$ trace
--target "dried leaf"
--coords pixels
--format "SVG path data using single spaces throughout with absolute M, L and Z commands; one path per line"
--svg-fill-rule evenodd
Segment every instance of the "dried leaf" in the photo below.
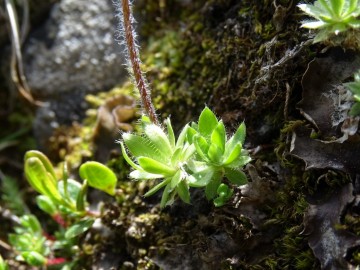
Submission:
M 334 137 L 341 137 L 343 131 L 344 137 L 339 139 L 340 142 L 345 141 L 349 135 L 353 135 L 358 126 L 358 121 L 349 121 L 348 110 L 349 112 L 352 102 L 352 96 L 350 92 L 343 87 L 342 82 L 346 79 L 350 78 L 360 67 L 360 55 L 352 51 L 343 52 L 343 48 L 337 48 L 329 49 L 326 53 L 310 62 L 308 68 L 305 73 L 302 80 L 303 92 L 303 98 L 298 104 L 301 114 L 315 126 L 321 133 L 324 138 Z M 346 121 L 346 126 L 342 127 L 343 121 Z M 351 127 L 348 126 L 352 123 Z
M 336 228 L 341 222 L 341 216 L 344 212 L 347 205 L 351 203 L 355 198 L 353 194 L 353 188 L 351 182 L 335 192 L 327 201 L 317 204 L 310 204 L 309 208 L 305 216 L 304 221 L 305 228 L 303 233 L 308 236 L 309 245 L 320 262 L 323 269 L 355 269 L 355 266 L 351 265 L 345 258 L 348 250 L 360 245 L 360 237 L 345 230 Z
M 310 138 L 311 130 L 304 127 L 298 127 L 293 134 L 291 146 L 291 154 L 303 160 L 306 164 L 306 169 L 322 169 L 326 168 L 333 169 L 337 169 L 349 173 L 360 173 L 360 161 L 359 157 L 360 149 L 360 143 L 358 142 L 346 141 L 342 143 L 336 142 L 330 143 L 326 143 L 320 140 Z

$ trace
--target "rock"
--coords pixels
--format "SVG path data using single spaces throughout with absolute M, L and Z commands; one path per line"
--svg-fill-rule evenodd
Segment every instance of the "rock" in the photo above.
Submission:
M 47 153 L 47 142 L 54 129 L 64 125 L 68 126 L 75 122 L 81 122 L 87 107 L 84 97 L 86 94 L 101 91 L 105 91 L 120 83 L 127 74 L 124 67 L 124 59 L 121 53 L 120 46 L 115 42 L 114 35 L 117 22 L 115 18 L 112 0 L 99 1 L 93 0 L 81 0 L 77 1 L 67 0 L 62 0 L 52 6 L 49 17 L 43 25 L 31 31 L 23 49 L 23 55 L 25 72 L 31 91 L 36 98 L 46 101 L 46 106 L 37 109 L 34 125 L 34 133 L 40 149 Z
M 28 40 L 24 47 L 24 66 L 29 85 L 34 95 L 46 99 L 60 93 L 81 90 L 87 93 L 102 90 L 106 90 L 119 83 L 124 76 L 125 70 L 123 66 L 124 62 L 119 46 L 114 42 L 114 34 L 116 22 L 113 12 L 112 1 L 81 0 L 77 1 L 63 0 L 53 6 L 50 16 L 44 26 L 30 33 Z

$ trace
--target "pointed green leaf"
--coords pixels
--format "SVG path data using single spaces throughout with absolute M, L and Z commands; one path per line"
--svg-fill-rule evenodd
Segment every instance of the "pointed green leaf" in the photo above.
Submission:
M 336 16 L 336 18 L 340 18 L 342 13 L 343 8 L 345 1 L 346 0 L 330 0 L 330 3 L 333 11 Z
M 178 139 L 176 143 L 176 148 L 181 147 L 182 147 L 185 142 L 187 137 L 187 132 L 189 127 L 188 123 L 182 130 L 179 135 Z
M 220 121 L 217 125 L 213 131 L 211 135 L 211 142 L 212 144 L 216 144 L 217 146 L 221 151 L 223 153 L 225 148 L 226 134 L 225 127 L 222 121 Z
M 165 161 L 169 158 L 156 148 L 154 144 L 147 138 L 129 133 L 124 133 L 122 136 L 125 144 L 127 148 L 134 157 L 138 157 L 142 156 L 149 157 L 155 159 L 159 161 Z
M 343 15 L 347 16 L 354 12 L 360 12 L 360 10 L 356 10 L 358 9 L 358 0 L 350 0 L 348 9 L 347 12 Z M 353 16 L 358 16 L 358 13 L 355 15 Z
M 326 23 L 322 21 L 307 21 L 302 23 L 301 27 L 311 29 L 315 29 L 323 27 L 323 26 L 327 24 Z
M 160 153 L 166 157 L 170 157 L 171 156 L 173 151 L 172 150 L 170 142 L 167 136 L 162 129 L 158 126 L 154 124 L 150 124 L 145 126 L 144 132 L 148 138 L 159 152 Z
M 122 153 L 123 156 L 126 162 L 132 167 L 137 170 L 142 171 L 144 170 L 139 166 L 140 165 L 135 164 L 127 154 L 126 150 L 124 146 L 123 142 L 120 142 Z
M 170 185 L 167 185 L 164 190 L 163 193 L 160 204 L 160 208 L 163 209 L 165 206 L 170 205 L 172 204 L 174 199 L 175 193 L 175 191 L 171 189 Z
M 190 159 L 191 155 L 192 157 L 196 151 L 196 148 L 194 144 L 188 145 L 187 143 L 184 147 L 182 155 L 182 160 L 186 162 Z
M 251 161 L 251 157 L 242 154 L 242 155 L 235 160 L 231 163 L 226 166 L 230 168 L 236 168 L 234 169 L 241 168 L 245 165 Z
M 221 149 L 217 146 L 217 144 L 212 143 L 209 148 L 207 155 L 212 162 L 217 164 L 221 161 L 223 153 Z
M 68 239 L 74 238 L 75 237 L 85 232 L 90 229 L 93 224 L 95 220 L 91 218 L 87 218 L 87 219 L 80 220 L 80 221 L 76 223 L 66 230 L 65 234 L 65 238 Z
M 213 167 L 207 167 L 201 171 L 196 172 L 189 176 L 189 185 L 193 187 L 203 187 L 209 184 L 209 183 L 213 177 L 215 171 L 214 171 Z
M 228 141 L 226 144 L 226 148 L 231 150 L 231 149 L 235 148 L 236 145 L 240 143 L 242 145 L 244 144 L 246 135 L 246 127 L 244 121 L 238 128 L 235 133 Z
M 225 167 L 233 162 L 240 156 L 242 148 L 241 144 L 237 144 L 232 150 L 231 152 L 229 149 L 230 148 L 227 148 L 224 155 L 224 159 L 222 163 Z
M 180 183 L 181 179 L 181 172 L 179 169 L 175 174 L 171 179 L 170 185 L 172 190 L 173 189 L 177 187 L 176 186 Z
M 332 17 L 336 16 L 336 14 L 332 8 L 332 6 L 328 4 L 328 2 L 329 0 L 316 0 L 318 1 L 314 3 L 317 4 L 318 2 L 319 6 L 318 7 L 322 6 L 321 7 L 321 9 L 320 14 L 324 14 L 325 15 L 327 12 Z M 339 0 L 341 1 L 343 0 Z M 325 14 L 323 13 L 325 12 Z M 333 0 L 330 0 L 331 1 Z
M 240 170 L 232 169 L 227 169 L 226 167 L 225 172 L 225 176 L 232 184 L 239 185 L 237 186 L 243 185 L 248 183 L 247 178 L 245 174 L 245 173 Z
M 328 29 L 327 28 L 319 30 L 315 37 L 314 36 L 314 40 L 313 43 L 317 43 L 323 41 L 327 39 L 329 35 L 330 34 Z
M 140 157 L 139 159 L 138 157 L 139 166 L 140 164 L 141 168 L 147 172 L 154 174 L 160 174 L 166 176 L 173 176 L 176 171 L 175 169 L 168 166 L 162 163 L 150 158 L 144 157 Z
M 171 123 L 170 118 L 168 118 L 167 117 L 166 122 L 168 137 L 170 144 L 171 148 L 175 148 L 175 137 L 173 129 Z
M 179 195 L 180 198 L 186 203 L 190 204 L 190 196 L 189 187 L 185 180 L 181 180 L 176 187 L 176 190 Z
M 150 196 L 154 194 L 162 188 L 167 185 L 168 185 L 171 179 L 172 178 L 167 178 L 169 179 L 166 179 L 158 184 L 152 188 L 147 192 L 144 195 L 144 197 L 146 197 Z
M 313 17 L 318 19 L 319 18 L 319 14 L 324 14 L 324 12 L 319 8 L 313 5 L 307 4 L 301 4 L 297 5 L 303 12 Z
M 80 190 L 76 198 L 76 210 L 80 212 L 84 212 L 85 211 L 86 197 L 88 187 L 88 183 L 87 180 L 84 180 L 83 185 L 82 185 Z
M 111 195 L 115 195 L 115 190 L 117 182 L 117 178 L 115 174 L 109 168 L 102 164 L 98 162 L 92 161 L 88 161 L 80 166 L 79 173 L 80 177 L 84 180 L 86 179 L 90 186 L 103 191 Z
M 201 136 L 195 136 L 194 139 L 194 144 L 197 152 L 204 161 L 208 160 L 207 155 L 208 149 L 209 151 L 209 146 L 205 138 Z
M 187 136 L 186 134 L 187 142 L 190 144 L 192 144 L 195 136 L 198 134 L 197 130 L 192 127 L 188 127 L 187 130 Z
M 355 28 L 360 28 L 360 20 L 352 20 L 348 23 L 350 27 Z
M 181 161 L 183 148 L 181 147 L 177 147 L 179 148 L 176 148 L 171 158 L 171 162 L 172 166 L 177 166 L 177 164 Z
M 211 134 L 216 127 L 218 123 L 218 121 L 216 117 L 212 111 L 207 107 L 205 107 L 205 108 L 201 113 L 199 117 L 198 126 L 200 134 L 205 137 L 210 137 Z

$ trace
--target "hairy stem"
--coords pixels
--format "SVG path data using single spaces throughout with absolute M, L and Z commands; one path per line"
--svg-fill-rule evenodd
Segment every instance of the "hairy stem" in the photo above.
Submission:
M 147 82 L 140 68 L 140 63 L 141 63 L 136 45 L 131 22 L 131 14 L 129 0 L 121 0 L 122 4 L 123 24 L 125 35 L 125 40 L 133 73 L 136 85 L 139 91 L 141 98 L 143 106 L 150 119 L 153 123 L 158 124 L 158 120 L 155 111 L 154 107 L 151 100 L 150 93 Z

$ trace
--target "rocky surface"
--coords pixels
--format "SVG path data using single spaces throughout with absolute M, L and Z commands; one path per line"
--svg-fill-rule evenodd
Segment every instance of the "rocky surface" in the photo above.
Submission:
M 26 75 L 30 86 L 35 96 L 47 98 L 60 93 L 71 91 L 95 92 L 101 90 L 106 90 L 120 82 L 124 74 L 123 59 L 120 53 L 120 49 L 114 41 L 114 33 L 116 24 L 111 0 L 101 1 L 92 0 L 88 1 L 82 0 L 78 1 L 64 0 L 53 6 L 50 16 L 44 25 L 30 33 L 28 40 L 24 48 L 24 58 Z
M 115 18 L 113 4 L 111 0 L 98 1 L 94 0 L 87 1 L 83 0 L 77 1 L 63 0 L 53 5 L 48 18 L 42 25 L 33 29 L 29 34 L 27 41 L 24 45 L 23 53 L 25 72 L 31 90 L 34 96 L 45 101 L 45 106 L 38 108 L 34 125 L 34 133 L 40 148 L 46 152 L 44 145 L 52 133 L 53 129 L 63 125 L 70 125 L 81 120 L 87 107 L 84 98 L 85 94 L 101 91 L 106 91 L 120 83 L 125 76 L 124 61 L 120 48 L 114 40 L 114 33 L 117 22 Z

